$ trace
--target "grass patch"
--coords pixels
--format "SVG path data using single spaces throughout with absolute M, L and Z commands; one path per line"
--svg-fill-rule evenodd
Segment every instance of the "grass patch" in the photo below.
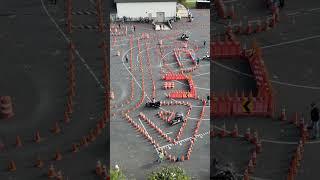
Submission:
M 180 3 L 183 4 L 186 8 L 193 9 L 191 8 L 196 8 L 196 0 L 187 0 L 183 2 Z

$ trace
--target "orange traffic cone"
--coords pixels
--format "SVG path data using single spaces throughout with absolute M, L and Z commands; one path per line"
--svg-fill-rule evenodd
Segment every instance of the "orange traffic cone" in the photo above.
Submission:
M 22 142 L 20 136 L 16 136 L 16 145 L 15 143 L 16 147 L 21 147 L 22 146 Z
M 52 133 L 57 134 L 59 134 L 61 131 L 60 127 L 58 123 L 59 122 L 55 122 L 54 128 L 50 131 L 52 131 Z
M 253 150 L 251 160 L 252 160 L 254 167 L 256 164 L 256 157 L 257 159 L 256 151 L 254 151 Z
M 261 20 L 258 20 L 256 24 L 256 31 L 254 32 L 258 33 L 262 31 L 262 29 Z
M 11 173 L 12 172 L 16 171 L 16 165 L 14 161 L 12 159 L 9 164 L 8 169 Z
M 88 146 L 88 142 L 86 137 L 84 136 L 82 139 L 81 145 L 86 146 Z
M 255 149 L 257 153 L 261 153 L 262 150 L 262 146 L 261 141 L 259 138 L 256 144 Z
M 38 130 L 35 135 L 34 140 L 36 143 L 40 143 L 41 141 L 40 133 Z
M 225 123 L 224 123 L 220 132 L 220 136 L 223 137 L 227 136 L 226 126 Z
M 57 161 L 58 161 L 62 160 L 62 154 L 57 150 L 55 153 L 55 155 L 54 160 Z
M 181 155 L 180 161 L 184 161 L 185 160 L 184 155 Z
M 246 30 L 246 34 L 250 35 L 252 32 L 252 26 L 250 22 L 248 22 Z
M 63 178 L 62 171 L 59 170 L 56 175 L 56 180 L 63 180 Z
M 66 110 L 70 115 L 73 111 L 72 106 L 68 101 L 67 104 Z
M 70 118 L 68 113 L 66 110 L 64 113 L 64 121 L 65 123 L 69 123 L 70 122 Z
M 250 141 L 251 137 L 251 129 L 249 128 L 247 128 L 245 135 L 245 139 L 249 141 Z
M 72 146 L 72 152 L 74 153 L 79 151 L 79 148 L 77 144 L 75 143 L 73 143 Z
M 270 29 L 269 24 L 269 19 L 267 18 L 264 22 L 264 24 L 262 28 L 263 31 L 266 31 Z
M 250 180 L 250 175 L 249 177 L 248 169 L 245 169 L 243 177 L 243 180 Z
M 254 166 L 252 161 L 251 158 L 248 164 L 248 170 L 249 174 L 252 174 L 254 170 Z
M 233 136 L 231 137 L 238 137 L 239 133 L 238 131 L 238 127 L 236 123 L 234 126 L 234 128 L 231 135 Z
M 251 143 L 252 143 L 256 145 L 258 140 L 258 133 L 255 129 L 254 133 L 253 138 L 252 136 Z
M 54 166 L 51 164 L 49 167 L 48 173 L 48 177 L 50 178 L 54 178 L 56 176 L 56 172 Z
M 96 126 L 96 134 L 99 135 L 102 133 L 101 129 L 98 123 Z
M 286 121 L 287 119 L 286 113 L 286 109 L 284 108 L 282 108 L 280 118 L 281 121 Z
M 275 19 L 275 15 L 274 13 L 269 21 L 269 25 L 271 28 L 275 27 L 276 20 Z
M 44 165 L 43 159 L 42 161 L 39 156 L 38 158 L 37 156 L 37 159 L 34 166 L 38 168 L 42 168 Z

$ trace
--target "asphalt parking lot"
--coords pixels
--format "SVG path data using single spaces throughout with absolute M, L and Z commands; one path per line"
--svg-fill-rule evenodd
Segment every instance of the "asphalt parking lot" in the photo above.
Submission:
M 208 179 L 210 174 L 209 169 L 209 127 L 209 106 L 205 107 L 205 113 L 199 130 L 199 134 L 192 152 L 190 160 L 174 163 L 167 160 L 160 165 L 155 162 L 158 158 L 156 149 L 148 142 L 123 118 L 122 111 L 129 109 L 137 104 L 141 96 L 142 82 L 144 78 L 144 89 L 146 97 L 142 104 L 129 113 L 133 120 L 144 127 L 151 136 L 158 142 L 161 148 L 175 156 L 179 157 L 184 154 L 189 146 L 189 142 L 196 122 L 199 119 L 202 106 L 201 100 L 183 99 L 183 101 L 192 103 L 191 115 L 180 141 L 175 145 L 165 141 L 153 130 L 144 122 L 140 121 L 138 116 L 141 111 L 161 129 L 171 137 L 175 137 L 181 125 L 170 127 L 155 115 L 161 109 L 149 109 L 143 106 L 146 102 L 150 101 L 153 96 L 158 100 L 165 101 L 170 101 L 165 95 L 171 92 L 162 88 L 164 82 L 161 78 L 161 69 L 169 69 L 176 73 L 180 69 L 174 59 L 173 52 L 173 48 L 182 46 L 182 42 L 179 38 L 181 34 L 186 32 L 190 35 L 189 48 L 195 50 L 197 57 L 204 57 L 209 50 L 208 44 L 203 48 L 203 40 L 209 41 L 209 10 L 191 10 L 195 18 L 192 23 L 188 22 L 184 19 L 178 22 L 173 23 L 173 29 L 169 31 L 156 32 L 151 25 L 127 23 L 120 25 L 130 27 L 136 24 L 136 32 L 130 32 L 127 37 L 119 36 L 110 38 L 111 50 L 111 89 L 115 94 L 115 99 L 111 101 L 112 113 L 114 115 L 111 120 L 111 163 L 113 166 L 117 163 L 129 179 L 144 179 L 148 173 L 155 169 L 168 164 L 176 164 L 186 169 L 189 174 L 196 179 Z M 209 95 L 210 81 L 210 65 L 209 61 L 202 61 L 197 69 L 191 73 L 198 94 L 201 98 L 205 98 Z M 185 106 L 177 105 L 171 106 L 162 106 L 162 110 L 168 110 L 186 113 L 187 109 Z M 187 89 L 188 85 L 183 81 L 174 81 L 175 85 L 173 90 L 182 89 Z M 192 67 L 192 64 L 187 56 L 183 55 L 182 63 L 187 67 Z M 163 40 L 163 57 L 159 56 L 159 52 L 160 48 L 158 44 L 161 39 Z M 132 53 L 132 68 L 130 68 L 130 63 L 126 63 L 126 54 L 130 58 Z M 143 32 L 149 34 L 149 39 L 141 38 Z M 130 38 L 131 34 L 133 39 L 132 51 L 130 49 Z M 134 92 L 130 91 L 132 78 L 133 76 Z M 140 68 L 140 61 L 143 61 L 143 73 Z M 119 50 L 122 56 L 115 56 Z M 155 89 L 152 88 L 152 81 L 155 85 Z M 150 64 L 148 66 L 148 56 L 152 58 L 149 59 Z M 133 98 L 131 102 L 130 97 L 133 92 Z M 139 52 L 139 43 L 141 46 Z
M 255 38 L 262 49 L 262 57 L 266 66 L 273 89 L 275 98 L 276 108 L 276 119 L 255 117 L 245 118 L 213 118 L 213 124 L 219 128 L 225 123 L 229 130 L 233 128 L 234 124 L 238 124 L 240 132 L 243 134 L 248 127 L 257 130 L 262 140 L 263 151 L 258 158 L 257 166 L 253 175 L 257 179 L 269 179 L 276 180 L 286 178 L 287 173 L 294 146 L 299 137 L 297 129 L 293 126 L 286 122 L 280 122 L 276 120 L 279 116 L 282 108 L 285 106 L 288 118 L 292 118 L 294 113 L 297 112 L 303 116 L 306 122 L 309 122 L 310 103 L 314 101 L 319 102 L 319 74 L 316 69 L 319 64 L 317 60 L 317 52 L 319 48 L 319 22 L 313 20 L 319 18 L 320 13 L 318 9 L 319 3 L 315 2 L 287 1 L 285 6 L 280 12 L 280 22 L 273 28 L 268 31 L 250 35 L 242 35 L 235 37 L 240 41 L 242 45 L 249 47 Z M 254 79 L 252 79 L 252 73 L 246 62 L 241 62 L 233 60 L 220 60 L 213 63 L 213 77 L 212 81 L 216 82 L 212 91 L 220 92 L 233 91 L 243 89 L 246 91 L 254 89 L 255 85 Z M 234 5 L 237 18 L 230 23 L 235 25 L 241 21 L 245 24 L 249 20 L 264 19 L 265 16 L 270 16 L 270 11 L 264 6 L 263 1 L 233 1 L 225 4 L 228 6 Z M 316 152 L 319 148 L 318 141 L 310 140 L 305 147 L 304 156 L 296 179 L 318 179 L 317 172 L 315 166 L 317 157 Z M 214 154 L 219 158 L 235 164 L 237 168 L 242 168 L 246 166 L 249 156 L 245 155 L 243 151 L 229 153 L 221 155 L 221 152 L 226 152 L 226 149 L 242 149 L 244 145 L 231 143 L 227 147 L 223 146 L 224 140 L 213 139 L 214 147 Z M 214 14 L 216 21 L 211 26 L 215 34 L 220 34 L 224 32 L 229 21 L 219 20 Z M 240 174 L 244 169 L 238 171 Z
M 65 23 L 64 3 L 60 0 L 56 6 L 44 1 L 33 1 L 0 1 L 1 20 L 0 43 L 1 50 L 0 77 L 0 94 L 12 96 L 15 116 L 9 120 L 0 120 L 0 142 L 5 146 L 0 151 L 0 179 L 47 179 L 48 168 L 51 163 L 57 171 L 61 171 L 65 179 L 99 179 L 94 173 L 97 160 L 105 163 L 106 156 L 105 137 L 103 128 L 99 137 L 89 143 L 87 148 L 81 147 L 77 153 L 71 153 L 72 143 L 77 143 L 95 127 L 103 112 L 103 91 L 87 69 L 92 66 L 92 72 L 98 77 L 98 81 L 102 81 L 102 70 L 101 51 L 96 47 L 102 42 L 99 33 L 91 31 L 75 31 L 72 37 L 69 37 L 65 30 Z M 69 124 L 63 123 L 66 104 L 68 81 L 67 77 L 68 43 L 68 38 L 73 39 L 79 54 L 75 57 L 75 65 L 76 81 L 73 113 Z M 75 9 L 86 9 L 91 6 L 92 11 L 96 10 L 93 5 L 83 1 L 74 4 Z M 86 17 L 81 19 L 74 17 L 75 21 L 86 23 L 95 22 L 95 17 Z M 8 165 L 11 160 L 15 162 L 16 172 L 8 172 Z M 59 134 L 50 133 L 56 122 L 61 130 Z M 38 130 L 42 141 L 38 144 L 34 142 L 34 135 Z M 20 137 L 23 147 L 15 148 L 16 135 Z M 43 168 L 34 167 L 38 156 L 43 162 Z M 56 150 L 62 154 L 62 160 L 54 160 Z M 78 56 L 81 56 L 83 61 Z

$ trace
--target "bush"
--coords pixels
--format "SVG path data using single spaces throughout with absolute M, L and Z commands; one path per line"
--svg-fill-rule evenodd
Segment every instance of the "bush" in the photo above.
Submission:
M 115 169 L 111 169 L 110 172 L 110 179 L 113 180 L 126 180 L 126 178 L 122 171 L 120 170 L 118 173 Z
M 174 166 L 167 166 L 169 167 L 164 167 L 158 170 L 153 172 L 148 176 L 148 180 L 189 180 L 191 179 L 185 172 L 182 168 Z

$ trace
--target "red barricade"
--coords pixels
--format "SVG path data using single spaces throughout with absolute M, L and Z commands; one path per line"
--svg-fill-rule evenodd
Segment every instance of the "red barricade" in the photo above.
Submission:
M 240 42 L 236 41 L 230 41 L 226 40 L 228 41 L 217 41 L 212 43 L 211 48 L 211 49 L 213 56 L 214 59 L 225 58 L 229 59 L 232 58 L 240 58 L 242 54 L 242 52 Z
M 221 97 L 217 97 L 213 98 L 213 105 L 212 110 L 213 115 L 218 117 L 229 116 L 265 116 L 270 117 L 268 116 L 273 116 L 273 106 L 271 98 L 259 97 L 239 97 L 219 96 Z
M 163 78 L 165 80 L 185 80 L 188 78 L 183 74 L 169 73 L 168 73 L 164 75 Z

